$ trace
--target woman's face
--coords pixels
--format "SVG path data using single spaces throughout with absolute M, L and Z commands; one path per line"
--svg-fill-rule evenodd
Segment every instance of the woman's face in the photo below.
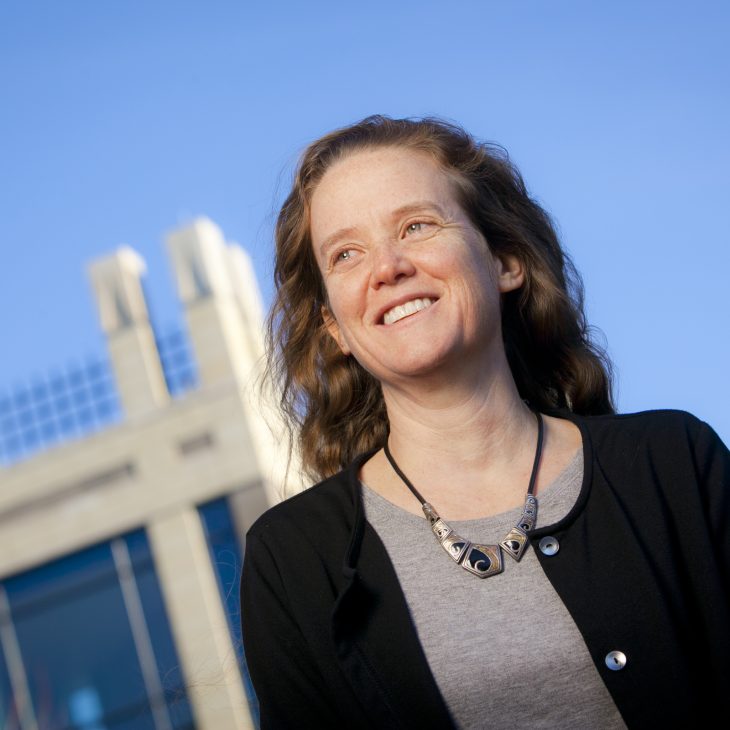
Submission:
M 522 285 L 522 270 L 516 261 L 493 258 L 482 235 L 476 230 L 456 200 L 454 184 L 428 153 L 397 147 L 383 147 L 351 154 L 331 167 L 315 189 L 311 202 L 311 238 L 328 297 L 328 308 L 322 312 L 330 332 L 346 355 L 353 355 L 361 365 L 385 385 L 439 372 L 455 375 L 453 368 L 482 362 L 502 346 L 500 323 L 500 294 Z

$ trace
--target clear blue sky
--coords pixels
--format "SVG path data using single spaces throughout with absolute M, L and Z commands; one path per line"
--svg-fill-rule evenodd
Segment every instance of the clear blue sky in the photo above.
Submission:
M 589 320 L 604 333 L 617 369 L 621 411 L 661 407 L 687 408 L 710 422 L 730 442 L 729 385 L 730 241 L 727 219 L 730 173 L 730 5 L 726 2 L 628 2 L 496 1 L 242 2 L 5 0 L 0 6 L 0 269 L 0 389 L 105 349 L 84 267 L 87 261 L 126 242 L 146 258 L 153 316 L 161 324 L 178 321 L 179 310 L 162 242 L 165 231 L 205 213 L 252 253 L 267 302 L 271 294 L 271 223 L 297 153 L 307 141 L 334 127 L 376 112 L 397 116 L 435 114 L 459 121 L 480 138 L 503 143 L 524 173 L 529 187 L 558 220 L 563 239 L 585 279 Z

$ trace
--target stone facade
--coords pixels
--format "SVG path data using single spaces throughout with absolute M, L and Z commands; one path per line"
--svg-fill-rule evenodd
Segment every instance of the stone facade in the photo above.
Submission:
M 240 247 L 226 243 L 218 226 L 204 218 L 168 235 L 167 245 L 198 370 L 199 387 L 175 399 L 168 393 L 141 283 L 146 265 L 139 255 L 127 246 L 88 265 L 124 416 L 122 422 L 83 439 L 62 444 L 0 470 L 0 578 L 34 568 L 56 558 L 143 526 L 146 530 L 169 619 L 196 724 L 202 730 L 251 728 L 246 697 L 197 506 L 226 495 L 240 536 L 265 508 L 279 499 L 284 490 L 286 455 L 265 411 L 271 407 L 259 387 L 263 350 L 261 301 L 250 260 Z

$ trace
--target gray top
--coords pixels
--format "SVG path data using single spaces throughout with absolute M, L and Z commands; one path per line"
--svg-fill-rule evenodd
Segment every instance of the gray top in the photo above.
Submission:
M 424 518 L 402 510 L 363 484 L 363 496 L 366 518 L 381 538 L 393 564 L 431 670 L 458 728 L 510 728 L 612 729 L 626 727 L 590 657 L 584 641 L 574 621 L 546 577 L 533 550 L 529 546 L 519 563 L 504 555 L 504 573 L 483 579 L 470 574 L 454 562 L 439 544 Z M 571 510 L 581 489 L 584 457 L 580 449 L 562 473 L 548 486 L 538 493 L 537 525 L 554 524 Z M 479 543 L 499 544 L 521 515 L 521 508 L 482 519 L 448 522 L 460 536 Z

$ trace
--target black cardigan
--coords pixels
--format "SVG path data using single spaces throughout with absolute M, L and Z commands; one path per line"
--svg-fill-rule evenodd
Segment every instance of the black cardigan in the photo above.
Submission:
M 589 417 L 561 414 L 577 424 L 583 436 L 584 478 L 578 501 L 565 519 L 533 531 L 530 541 L 546 574 L 580 629 L 599 673 L 629 728 L 696 726 L 715 708 L 723 712 L 730 664 L 730 453 L 710 427 L 681 411 L 656 411 L 629 415 Z M 375 530 L 364 520 L 358 473 L 366 453 L 344 471 L 267 511 L 248 531 L 242 583 L 243 638 L 248 665 L 260 703 L 262 728 L 444 728 L 455 727 L 426 661 L 390 559 Z M 628 661 L 621 671 L 610 671 L 604 658 L 613 650 L 623 651 Z M 537 548 L 541 538 L 549 535 L 559 540 L 560 551 L 548 557 Z M 443 600 L 435 585 L 433 601 Z M 517 600 L 514 621 L 520 620 Z

